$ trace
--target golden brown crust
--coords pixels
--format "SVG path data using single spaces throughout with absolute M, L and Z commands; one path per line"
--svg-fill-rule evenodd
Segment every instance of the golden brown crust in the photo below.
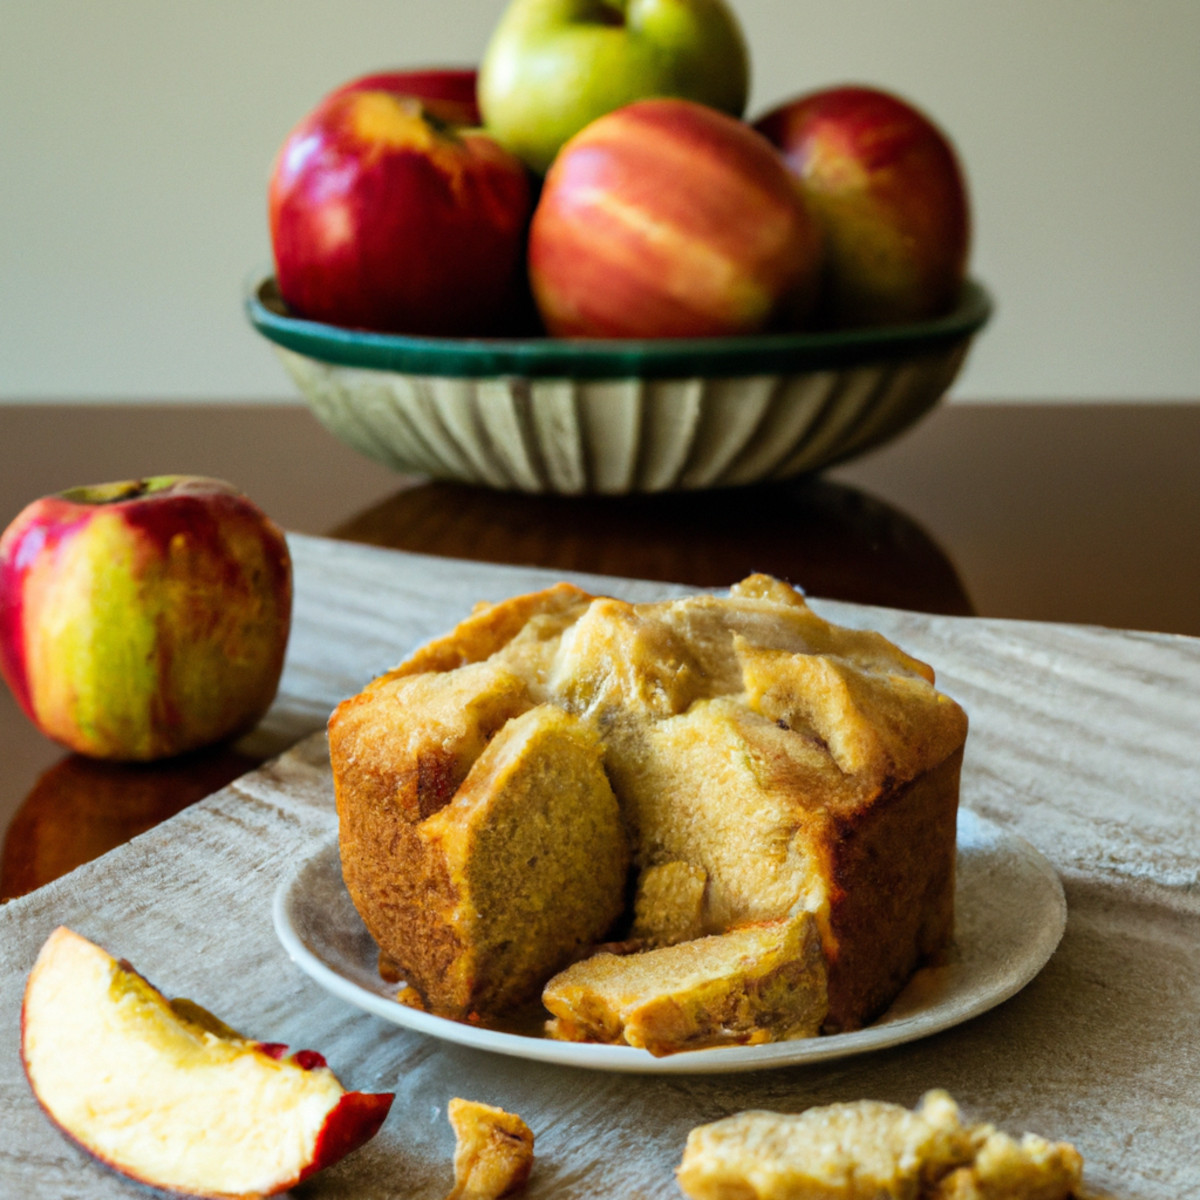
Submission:
M 422 964 L 417 981 L 437 1009 L 450 1010 L 449 995 L 458 997 L 459 1012 L 498 1013 L 537 995 L 544 980 L 587 946 L 602 939 L 623 910 L 629 853 L 618 804 L 600 764 L 602 749 L 591 727 L 552 705 L 540 705 L 507 724 L 478 759 L 450 805 L 421 824 L 420 831 L 428 856 L 446 864 L 456 900 L 452 908 L 439 912 L 431 906 L 429 928 L 447 926 L 459 933 L 464 948 L 445 975 L 432 980 Z
M 451 923 L 428 921 L 429 912 L 451 912 L 458 898 L 445 861 L 431 850 L 420 831 L 420 820 L 440 810 L 450 800 L 483 749 L 499 729 L 532 705 L 523 681 L 483 664 L 464 673 L 392 678 L 344 702 L 334 712 L 329 725 L 343 875 L 348 890 L 369 931 L 401 974 L 412 969 L 413 931 L 420 930 L 421 972 L 433 980 L 446 979 L 464 951 L 463 939 Z M 397 718 L 420 704 L 428 716 L 422 731 Z M 442 1002 L 459 1012 L 468 1001 L 462 994 L 448 989 Z
M 480 602 L 469 617 L 444 636 L 428 643 L 417 650 L 404 662 L 369 686 L 374 687 L 394 678 L 426 672 L 443 672 L 484 660 L 510 642 L 533 618 L 541 616 L 566 616 L 583 609 L 594 597 L 572 584 L 562 582 L 542 591 L 511 598 L 494 604 Z
M 328 724 L 331 749 L 339 764 L 335 780 L 345 791 L 351 784 L 360 801 L 384 808 L 397 807 L 401 818 L 413 823 L 433 814 L 450 801 L 487 743 L 508 721 L 534 706 L 525 681 L 496 665 L 479 662 L 456 672 L 390 676 L 337 706 Z M 421 713 L 419 721 L 405 720 L 406 713 Z
M 343 802 L 344 788 L 338 794 L 342 867 L 348 893 L 374 939 L 388 954 L 389 963 L 402 978 L 413 980 L 410 931 L 421 930 L 421 970 L 434 980 L 448 977 L 465 947 L 452 927 L 428 921 L 429 912 L 451 910 L 456 899 L 445 863 L 429 853 L 416 827 L 401 817 L 392 806 Z M 448 1007 L 461 1012 L 465 1002 L 461 996 L 453 995 L 441 998 Z M 425 994 L 425 1001 L 432 1003 L 433 997 Z
M 901 787 L 883 787 L 873 802 L 851 817 L 835 817 L 828 841 L 828 871 L 831 884 L 829 925 L 833 945 L 829 954 L 829 1031 L 853 1030 L 878 1017 L 920 965 L 936 961 L 946 950 L 953 932 L 957 807 L 962 747 L 940 764 Z
M 466 669 L 473 683 L 496 685 L 459 709 L 458 728 L 435 722 L 414 729 L 405 719 L 414 694 L 424 696 L 436 713 L 438 700 L 458 698 L 460 674 L 429 674 L 398 679 L 340 706 L 329 726 L 343 876 L 355 906 L 394 970 L 413 985 L 433 1010 L 458 1017 L 499 1011 L 536 995 L 545 979 L 587 944 L 600 940 L 622 910 L 629 853 L 617 803 L 600 764 L 601 748 L 590 726 L 550 705 L 528 707 L 528 693 L 503 670 L 478 663 Z M 429 740 L 456 782 L 450 797 L 435 806 L 422 797 L 418 764 L 430 754 Z M 552 903 L 538 888 L 548 883 L 556 890 Z M 468 763 L 465 747 L 478 755 Z

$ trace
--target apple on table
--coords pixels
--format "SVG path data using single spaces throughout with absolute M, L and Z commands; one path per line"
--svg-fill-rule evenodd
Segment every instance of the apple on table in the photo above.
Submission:
M 559 336 L 622 338 L 705 337 L 752 333 L 776 326 L 791 328 L 802 323 L 815 297 L 821 262 L 820 236 L 787 169 L 770 145 L 741 121 L 694 101 L 666 98 L 637 101 L 593 121 L 563 147 L 546 178 L 529 234 L 529 269 L 533 292 L 548 331 Z
M 438 102 L 382 87 L 359 87 L 353 82 L 322 100 L 287 136 L 273 164 L 269 187 L 269 224 L 278 288 L 283 299 L 298 316 L 346 327 L 435 336 L 489 335 L 503 332 L 521 313 L 525 236 L 533 202 L 531 181 L 523 163 L 482 130 L 454 125 L 438 116 Z
M 162 759 L 229 739 L 252 728 L 268 710 L 277 690 L 290 629 L 292 598 L 291 560 L 283 531 L 231 484 L 202 477 L 169 475 L 72 489 L 34 501 L 18 515 L 0 537 L 0 671 L 24 711 L 46 735 L 87 756 L 141 762 Z
M 674 96 L 702 102 L 739 118 L 744 111 L 749 83 L 748 51 L 739 22 L 725 0 L 512 0 L 492 33 L 480 67 L 479 100 L 488 130 L 539 174 L 545 173 L 561 145 L 591 121 L 628 103 L 654 96 Z
M 102 1163 L 131 1178 L 166 1191 L 234 1200 L 279 1193 L 339 1160 L 376 1135 L 395 1096 L 346 1091 L 318 1053 L 243 1038 L 199 1005 L 184 999 L 169 1000 L 129 965 L 62 925 L 49 934 L 28 977 L 21 1013 L 21 1058 L 33 1093 L 48 1116 L 69 1138 Z
M 754 127 L 774 144 L 800 180 L 825 241 L 826 265 L 822 310 L 825 321 L 836 327 L 910 322 L 940 316 L 953 307 L 960 294 L 965 275 L 970 241 L 969 199 L 963 170 L 949 138 L 927 115 L 902 98 L 869 86 L 843 86 L 818 90 L 779 104 L 754 122 Z

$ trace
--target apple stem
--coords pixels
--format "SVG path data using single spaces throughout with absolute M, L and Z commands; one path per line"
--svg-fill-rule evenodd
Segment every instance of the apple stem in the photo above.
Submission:
M 150 481 L 143 479 L 103 485 L 95 485 L 68 489 L 61 493 L 62 498 L 72 502 L 96 505 L 118 503 L 145 495 L 150 489 Z
M 603 2 L 597 5 L 593 16 L 599 23 L 616 27 L 620 27 L 626 25 L 625 3 L 610 2 Z

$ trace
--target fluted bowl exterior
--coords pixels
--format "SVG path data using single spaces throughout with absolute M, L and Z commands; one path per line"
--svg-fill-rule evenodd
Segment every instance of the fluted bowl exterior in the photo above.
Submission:
M 980 284 L 970 283 L 954 313 L 938 320 L 887 329 L 721 339 L 613 342 L 546 339 L 432 339 L 368 333 L 301 320 L 288 314 L 269 276 L 249 287 L 246 310 L 253 325 L 270 341 L 297 388 L 321 423 L 348 446 L 398 471 L 522 492 L 619 494 L 739 486 L 812 472 L 881 444 L 918 420 L 945 395 L 961 368 L 973 337 L 990 317 L 991 299 Z

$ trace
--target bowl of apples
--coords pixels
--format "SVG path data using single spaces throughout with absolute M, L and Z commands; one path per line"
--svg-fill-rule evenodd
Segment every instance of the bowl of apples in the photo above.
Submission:
M 797 95 L 751 121 L 743 118 L 749 55 L 735 17 L 723 0 L 672 0 L 673 20 L 658 19 L 666 3 L 616 4 L 600 18 L 554 0 L 513 0 L 493 34 L 480 68 L 384 72 L 352 81 L 326 96 L 287 136 L 272 169 L 269 202 L 274 268 L 248 281 L 245 308 L 320 421 L 352 448 L 399 471 L 528 492 L 619 494 L 746 485 L 811 472 L 879 445 L 919 419 L 946 394 L 993 305 L 985 288 L 967 275 L 970 222 L 965 178 L 948 136 L 912 104 L 876 88 L 844 86 Z

